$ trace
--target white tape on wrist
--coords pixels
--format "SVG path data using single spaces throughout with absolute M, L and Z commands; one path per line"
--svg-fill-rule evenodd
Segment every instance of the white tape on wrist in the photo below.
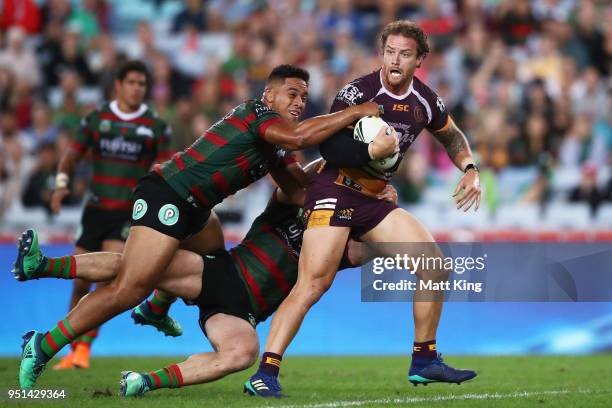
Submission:
M 68 188 L 69 179 L 70 181 L 69 176 L 65 173 L 58 173 L 56 176 L 55 185 L 56 189 L 64 188 Z

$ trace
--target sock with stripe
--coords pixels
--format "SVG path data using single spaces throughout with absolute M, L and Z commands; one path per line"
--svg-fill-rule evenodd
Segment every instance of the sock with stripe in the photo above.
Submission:
M 74 279 L 76 276 L 76 260 L 74 256 L 63 256 L 65 257 L 53 258 L 45 258 L 43 261 L 44 265 L 40 271 L 36 276 L 38 278 L 45 278 Z
M 75 338 L 75 334 L 68 321 L 66 318 L 61 321 L 53 328 L 44 335 L 40 345 L 43 352 L 47 357 L 51 358 L 56 354 L 66 345 L 70 344 Z
M 166 316 L 171 305 L 175 302 L 177 298 L 169 295 L 156 289 L 150 299 L 146 303 L 146 312 L 155 318 L 161 318 Z
M 280 369 L 280 365 L 282 361 L 282 356 L 275 353 L 265 352 L 262 357 L 259 367 L 258 372 L 264 373 L 268 375 L 276 376 L 277 378 Z
M 162 388 L 177 388 L 183 386 L 183 380 L 182 376 L 179 366 L 175 364 L 163 368 L 156 371 L 152 371 L 148 373 L 141 374 L 149 380 L 151 390 Z
M 76 339 L 72 344 L 75 345 L 78 343 L 82 343 L 87 345 L 90 346 L 97 337 L 99 332 L 99 328 L 97 328 L 89 331 L 84 334 Z
M 423 342 L 413 342 L 412 367 L 417 369 L 422 368 L 428 365 L 433 360 L 437 357 L 436 339 Z

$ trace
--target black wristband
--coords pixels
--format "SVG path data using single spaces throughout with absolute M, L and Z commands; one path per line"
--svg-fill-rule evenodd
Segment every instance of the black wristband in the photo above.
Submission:
M 473 163 L 469 163 L 464 169 L 464 173 L 467 173 L 468 170 L 473 169 L 478 172 L 479 172 L 479 168 Z

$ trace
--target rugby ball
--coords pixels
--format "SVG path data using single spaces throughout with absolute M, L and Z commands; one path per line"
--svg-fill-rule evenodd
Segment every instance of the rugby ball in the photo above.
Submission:
M 360 119 L 355 126 L 353 133 L 354 139 L 368 144 L 373 141 L 381 128 L 386 128 L 389 135 L 392 129 L 384 120 L 379 117 L 373 116 L 367 116 Z M 374 160 L 369 163 L 369 166 L 378 171 L 383 172 L 392 168 L 397 162 L 399 156 L 399 152 L 397 152 L 391 156 L 382 159 Z

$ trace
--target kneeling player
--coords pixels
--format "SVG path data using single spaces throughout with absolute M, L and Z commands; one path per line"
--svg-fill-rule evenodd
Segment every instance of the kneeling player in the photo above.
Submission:
M 165 270 L 182 241 L 188 238 L 196 238 L 208 219 L 211 209 L 230 195 L 246 187 L 270 172 L 287 170 L 289 158 L 286 149 L 301 149 L 318 144 L 326 138 L 364 116 L 380 114 L 381 108 L 374 103 L 365 103 L 336 113 L 297 121 L 306 104 L 309 73 L 296 67 L 282 65 L 274 69 L 268 78 L 262 99 L 250 100 L 239 105 L 212 126 L 194 144 L 161 165 L 140 180 L 134 191 L 133 199 L 132 224 L 117 276 L 109 285 L 94 292 L 81 300 L 64 320 L 67 324 L 55 326 L 47 332 L 68 334 L 55 343 L 48 342 L 46 333 L 32 330 L 24 335 L 25 342 L 20 365 L 20 386 L 24 389 L 33 388 L 48 361 L 73 339 L 70 330 L 64 333 L 63 328 L 70 328 L 75 336 L 81 335 L 142 302 L 157 285 L 157 277 Z M 393 152 L 395 142 L 383 139 L 383 150 L 390 150 L 385 155 L 377 156 L 372 148 L 372 157 L 385 157 Z M 37 353 L 42 346 L 46 352 Z

